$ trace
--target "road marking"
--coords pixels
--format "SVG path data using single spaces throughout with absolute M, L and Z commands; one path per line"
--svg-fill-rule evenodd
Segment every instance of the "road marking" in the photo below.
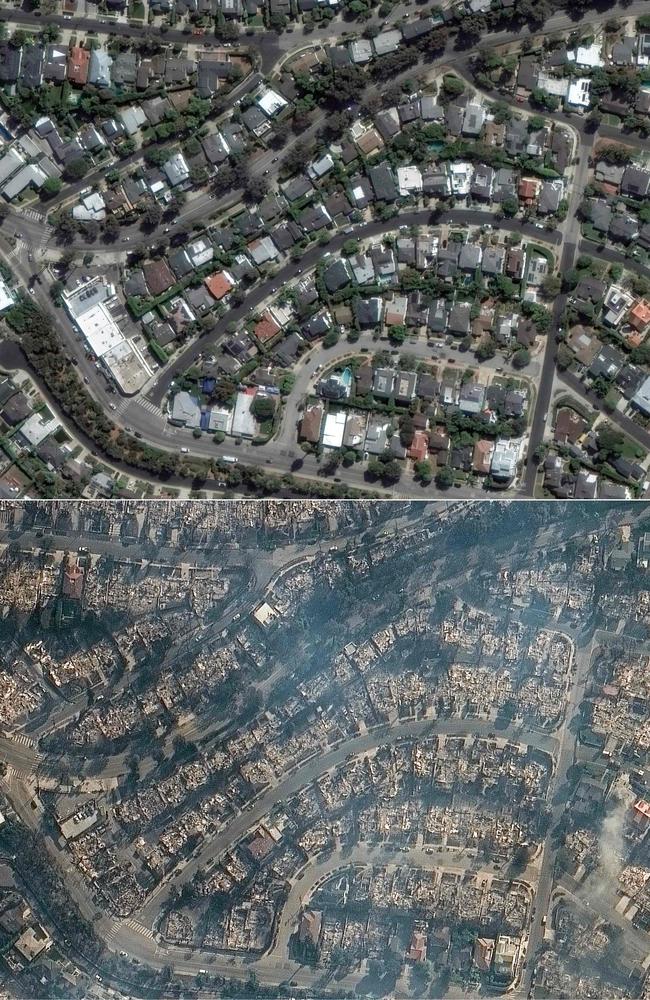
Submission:
M 23 745 L 32 749 L 35 749 L 37 745 L 35 741 L 31 738 L 24 734 L 21 733 L 12 735 L 10 738 L 13 741 Z
M 142 398 L 130 401 L 131 405 L 136 408 L 140 407 L 145 410 L 160 417 L 163 415 L 160 406 L 145 398 Z
M 134 918 L 124 921 L 124 925 L 139 935 L 143 935 L 150 940 L 154 941 L 154 934 L 150 929 L 141 924 Z
M 22 210 L 22 214 L 28 218 L 34 221 L 40 223 L 44 223 L 45 219 L 44 215 L 33 209 L 26 208 Z

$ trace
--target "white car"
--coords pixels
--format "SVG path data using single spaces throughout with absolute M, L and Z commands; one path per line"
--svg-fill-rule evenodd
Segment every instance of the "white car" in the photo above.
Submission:
M 180 449 L 181 453 L 187 454 L 188 452 L 189 454 L 189 448 L 185 447 L 183 447 Z

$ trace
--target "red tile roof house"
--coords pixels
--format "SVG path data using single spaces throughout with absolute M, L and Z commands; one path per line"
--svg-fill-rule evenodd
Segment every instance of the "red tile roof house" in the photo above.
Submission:
M 212 274 L 205 279 L 205 284 L 210 293 L 216 300 L 220 300 L 226 296 L 234 287 L 234 281 L 230 275 L 225 271 L 220 271 Z
M 72 599 L 79 600 L 81 599 L 83 592 L 84 570 L 77 566 L 68 566 L 65 571 L 63 582 L 63 595 Z
M 76 47 L 71 47 L 67 62 L 67 77 L 70 82 L 82 86 L 87 83 L 89 69 L 90 51 L 78 46 Z
M 486 476 L 489 472 L 494 448 L 494 444 L 488 440 L 483 439 L 477 441 L 474 446 L 472 462 L 472 467 L 475 472 Z
M 642 299 L 633 306 L 628 315 L 628 321 L 638 332 L 643 333 L 650 324 L 650 304 L 646 301 Z
M 253 333 L 260 345 L 265 346 L 275 339 L 281 331 L 281 327 L 272 316 L 267 309 L 254 327 Z
M 407 452 L 407 456 L 414 461 L 418 462 L 426 459 L 429 452 L 429 436 L 427 432 L 423 430 L 416 430 L 414 434 L 413 440 Z
M 539 181 L 534 179 L 522 178 L 519 183 L 518 190 L 519 199 L 526 203 L 531 204 L 535 202 L 537 198 L 539 187 Z
M 426 961 L 427 955 L 427 937 L 424 933 L 414 930 L 406 957 L 411 961 L 419 963 Z

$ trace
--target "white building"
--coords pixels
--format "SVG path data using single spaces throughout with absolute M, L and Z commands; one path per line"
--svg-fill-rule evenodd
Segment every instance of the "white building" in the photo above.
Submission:
M 106 367 L 123 395 L 131 395 L 139 391 L 153 372 L 135 343 L 126 339 L 112 315 L 110 305 L 116 303 L 114 286 L 107 283 L 99 276 L 90 282 L 62 295 L 66 310 L 83 336 L 89 348 Z
M 238 392 L 235 404 L 231 432 L 234 437 L 251 438 L 256 436 L 258 429 L 257 421 L 251 411 L 256 395 L 255 390 L 247 390 Z
M 449 172 L 450 176 L 452 193 L 459 196 L 464 196 L 469 193 L 473 172 L 472 164 L 465 162 L 458 162 L 449 164 Z
M 517 466 L 520 456 L 522 443 L 521 439 L 497 439 L 495 446 L 490 469 L 491 475 L 496 479 L 502 481 L 508 481 L 513 479 L 516 474 Z
M 339 449 L 342 445 L 346 422 L 346 412 L 342 410 L 337 412 L 329 412 L 326 418 L 322 440 L 323 446 L 334 449 Z
M 257 99 L 257 103 L 261 110 L 270 118 L 278 114 L 289 103 L 282 96 L 275 91 L 270 89 L 265 92 Z
M 568 61 L 573 63 L 580 68 L 588 69 L 592 69 L 604 66 L 604 62 L 601 55 L 601 43 L 597 42 L 593 42 L 590 46 L 578 46 L 575 50 L 567 51 L 567 57 Z
M 371 42 L 366 39 L 360 38 L 349 43 L 349 51 L 352 61 L 356 64 L 363 64 L 369 62 L 373 56 L 373 47 Z
M 8 285 L 0 278 L 0 313 L 9 308 L 14 304 L 14 297 Z
M 422 175 L 419 168 L 415 164 L 397 168 L 397 175 L 398 187 L 400 195 L 405 196 L 412 194 L 418 194 L 422 192 L 423 186 Z
M 322 177 L 330 171 L 334 166 L 334 160 L 330 153 L 327 153 L 319 159 L 314 161 L 307 166 L 307 173 L 310 179 L 314 181 Z
M 80 221 L 102 221 L 106 218 L 105 204 L 101 193 L 97 192 L 92 192 L 82 198 L 80 204 L 74 206 L 72 212 L 74 218 Z
M 161 167 L 166 176 L 170 186 L 174 187 L 187 181 L 190 173 L 189 167 L 182 153 L 178 152 L 167 160 Z
M 21 426 L 17 434 L 17 438 L 22 439 L 26 445 L 32 448 L 38 447 L 47 437 L 61 426 L 57 418 L 47 410 L 42 410 L 32 414 Z
M 566 100 L 567 106 L 579 110 L 587 108 L 590 103 L 590 78 L 579 78 L 570 82 Z

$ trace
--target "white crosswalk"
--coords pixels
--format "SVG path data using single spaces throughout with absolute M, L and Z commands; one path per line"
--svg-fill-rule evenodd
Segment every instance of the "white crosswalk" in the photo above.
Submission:
M 149 412 L 158 416 L 162 416 L 161 406 L 148 399 L 142 397 L 135 401 L 133 401 L 134 405 L 142 408 Z
M 47 243 L 50 237 L 51 230 L 47 229 L 40 236 L 38 244 L 27 242 L 21 238 L 16 238 L 14 247 L 5 255 L 10 259 L 19 256 L 25 256 L 37 249 L 42 249 Z
M 17 238 L 15 244 L 12 249 L 6 255 L 10 260 L 26 252 L 29 252 L 29 248 L 28 244 L 21 239 Z
M 17 767 L 12 764 L 6 764 L 6 779 L 11 783 L 14 779 L 21 783 L 33 781 L 35 776 L 34 771 Z
M 34 209 L 29 208 L 25 208 L 21 211 L 23 215 L 32 220 L 43 224 L 45 218 L 43 214 Z
M 131 918 L 124 921 L 123 925 L 139 935 L 143 935 L 150 940 L 154 940 L 154 934 L 150 929 L 141 924 L 134 918 Z
M 34 749 L 36 748 L 36 742 L 25 734 L 19 733 L 15 734 L 11 737 L 12 741 L 16 742 L 24 746 Z

